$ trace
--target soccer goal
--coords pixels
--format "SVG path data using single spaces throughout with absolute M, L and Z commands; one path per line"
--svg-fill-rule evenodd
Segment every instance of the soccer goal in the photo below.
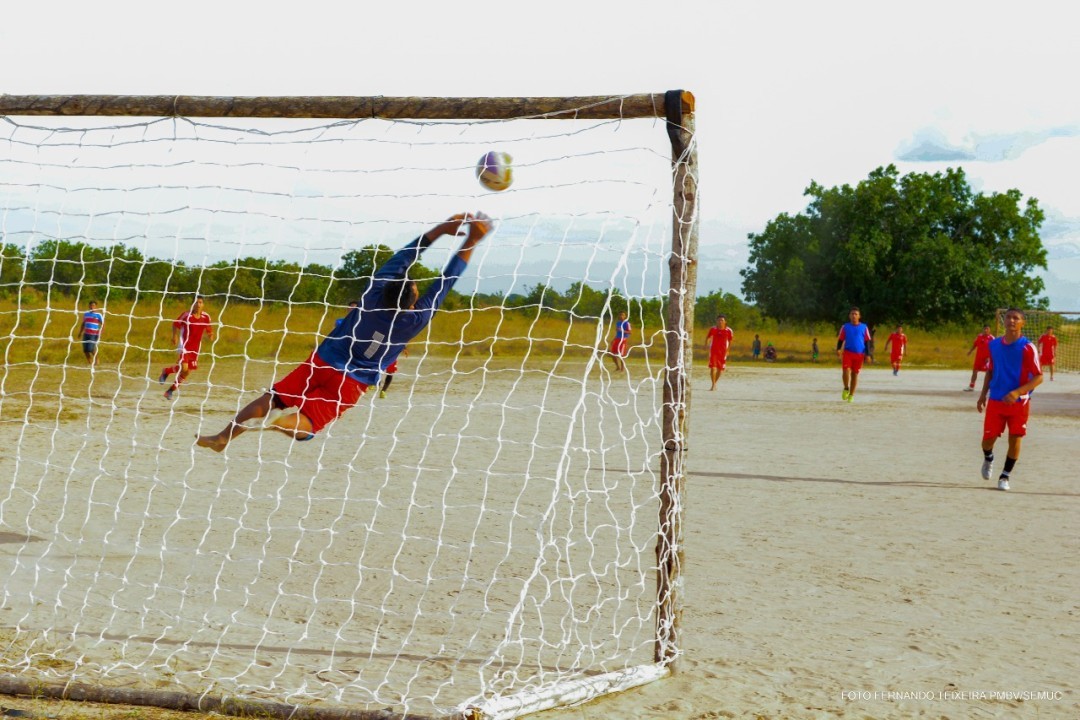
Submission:
M 0 97 L 0 478 L 0 692 L 298 718 L 509 718 L 634 687 L 669 674 L 680 656 L 683 485 L 695 287 L 697 168 L 692 94 L 676 91 L 615 97 L 539 98 Z M 479 247 L 434 319 L 358 404 L 305 443 L 274 432 L 246 432 L 219 453 L 194 444 L 303 362 L 344 316 L 390 253 L 454 214 L 480 211 L 497 219 L 497 228 Z M 476 162 L 491 150 L 512 157 L 513 185 L 494 193 L 477 183 Z M 458 242 L 437 242 L 409 272 L 421 288 L 447 264 Z M 611 348 L 630 322 L 624 359 Z M 202 344 L 189 351 L 196 317 Z
M 1080 372 L 1080 311 L 1065 311 L 1038 309 L 1028 309 L 1024 311 L 1025 319 L 1024 333 L 1038 348 L 1044 356 L 1051 345 L 1054 350 L 1054 371 Z M 1004 315 L 1008 309 L 1000 308 L 996 314 L 997 335 L 1004 333 Z

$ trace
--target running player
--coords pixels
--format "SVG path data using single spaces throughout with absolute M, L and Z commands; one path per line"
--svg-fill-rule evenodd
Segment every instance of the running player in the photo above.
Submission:
M 996 487 L 1000 490 L 1009 491 L 1010 474 L 1020 455 L 1022 439 L 1026 434 L 1031 392 L 1042 383 L 1043 378 L 1035 346 L 1021 333 L 1026 320 L 1022 310 L 1010 307 L 1004 318 L 1005 334 L 989 343 L 990 364 L 985 376 L 983 388 L 977 402 L 977 410 L 981 413 L 985 409 L 982 447 L 984 458 L 980 474 L 986 481 L 992 478 L 994 456 L 993 450 L 996 439 L 1008 428 L 1008 449 L 1006 459 Z
M 858 382 L 858 378 L 866 355 L 867 344 L 870 340 L 870 334 L 866 325 L 860 322 L 861 313 L 858 307 L 852 307 L 849 312 L 849 322 L 842 326 L 837 339 L 837 352 L 841 359 L 843 386 L 842 399 L 848 402 L 853 402 Z
M 969 387 L 964 390 L 970 392 L 974 391 L 978 372 L 987 372 L 989 365 L 989 354 L 987 348 L 990 341 L 994 339 L 994 335 L 991 333 L 989 325 L 984 325 L 982 331 L 974 340 L 972 345 L 967 354 L 970 355 L 974 350 L 975 356 Z
M 626 312 L 621 312 L 615 327 L 615 336 L 610 346 L 609 354 L 612 356 L 616 373 L 625 370 L 625 365 L 624 358 L 627 356 L 629 347 L 629 340 L 631 333 L 631 325 L 628 319 Z
M 726 363 L 731 342 L 733 341 L 733 330 L 727 326 L 726 316 L 722 314 L 716 317 L 715 324 L 708 332 L 705 342 L 705 349 L 709 351 L 709 366 L 712 385 L 710 391 L 715 390 L 717 383 L 726 367 Z M 756 341 L 760 348 L 760 339 Z
M 1054 368 L 1056 360 L 1056 350 L 1058 343 L 1058 338 L 1055 337 L 1054 328 L 1050 326 L 1043 335 L 1039 338 L 1037 342 L 1040 352 L 1040 365 L 1044 368 L 1049 368 L 1050 381 L 1054 381 Z
M 252 428 L 244 424 L 248 421 L 265 417 L 260 428 L 278 431 L 298 441 L 308 440 L 358 402 L 368 387 L 377 384 L 381 373 L 394 362 L 410 340 L 427 326 L 453 286 L 464 272 L 475 247 L 493 228 L 493 220 L 480 213 L 456 215 L 423 234 L 393 255 L 375 274 L 359 303 L 304 362 L 274 385 L 269 391 L 247 405 L 218 434 L 198 437 L 197 444 L 221 453 L 232 439 Z M 441 276 L 434 278 L 425 294 L 420 296 L 414 281 L 407 278 L 407 270 L 433 242 L 444 235 L 456 235 L 467 225 L 467 234 L 456 254 L 449 261 Z
M 179 386 L 189 377 L 190 373 L 198 368 L 198 358 L 204 334 L 212 341 L 214 336 L 211 316 L 204 311 L 204 298 L 199 294 L 195 299 L 191 309 L 182 313 L 173 324 L 172 335 L 172 343 L 177 348 L 178 360 L 177 364 L 164 368 L 157 381 L 162 384 L 174 373 L 178 373 L 176 380 L 164 393 L 166 399 L 172 399 Z
M 898 375 L 900 369 L 903 356 L 906 351 L 907 338 L 903 331 L 902 325 L 898 325 L 894 333 L 890 334 L 885 345 L 885 350 L 890 350 L 891 345 L 890 359 L 893 369 L 893 376 Z
M 84 315 L 80 327 L 80 333 L 82 337 L 82 348 L 86 359 L 91 368 L 97 367 L 98 362 L 97 353 L 101 330 L 104 322 L 103 313 L 97 310 L 97 301 L 89 301 L 88 310 Z

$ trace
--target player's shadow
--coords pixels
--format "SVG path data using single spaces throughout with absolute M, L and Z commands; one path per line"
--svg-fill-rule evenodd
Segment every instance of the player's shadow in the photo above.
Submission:
M 835 478 L 814 478 L 810 477 L 766 475 L 754 473 L 734 473 L 696 472 L 690 471 L 687 476 L 718 478 L 759 480 L 789 483 L 793 482 L 824 483 L 848 485 L 892 487 L 927 487 L 982 492 L 987 491 L 1000 492 L 992 485 L 976 485 L 942 482 L 931 482 L 919 480 L 876 481 L 860 480 L 850 480 Z M 1011 489 L 1008 494 L 1017 495 L 1017 494 L 1080 498 L 1080 493 L 1049 492 L 1032 490 L 1021 490 Z

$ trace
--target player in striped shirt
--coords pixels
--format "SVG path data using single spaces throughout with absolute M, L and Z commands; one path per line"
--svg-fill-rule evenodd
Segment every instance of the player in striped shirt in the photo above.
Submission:
M 182 313 L 173 324 L 172 343 L 177 348 L 178 360 L 177 364 L 164 368 L 157 381 L 162 384 L 174 373 L 178 373 L 176 380 L 164 393 L 165 398 L 171 400 L 179 386 L 189 377 L 190 373 L 198 368 L 198 359 L 204 334 L 211 340 L 214 336 L 211 316 L 204 311 L 204 300 L 202 296 L 197 296 L 190 310 Z
M 91 368 L 96 367 L 98 361 L 97 354 L 100 335 L 104 321 L 103 313 L 97 310 L 97 301 L 89 301 L 88 310 L 84 315 L 80 327 L 80 333 L 82 337 L 82 348 L 86 359 Z
M 1008 428 L 1008 449 L 1006 459 L 996 487 L 1000 490 L 1009 491 L 1010 474 L 1019 458 L 1022 440 L 1026 435 L 1031 392 L 1043 382 L 1043 376 L 1035 346 L 1022 333 L 1026 319 L 1023 311 L 1011 307 L 1004 316 L 1005 334 L 987 344 L 990 360 L 976 408 L 980 412 L 985 411 L 982 445 L 984 457 L 980 474 L 986 481 L 992 478 L 994 456 L 993 449 L 997 438 Z

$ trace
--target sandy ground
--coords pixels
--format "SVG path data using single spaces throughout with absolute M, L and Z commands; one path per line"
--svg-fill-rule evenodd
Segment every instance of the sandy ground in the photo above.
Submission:
M 635 581 L 651 557 L 654 523 L 656 368 L 632 367 L 631 381 L 568 365 L 551 374 L 505 367 L 497 371 L 431 366 L 403 374 L 387 401 L 366 403 L 310 444 L 293 446 L 278 435 L 252 432 L 221 456 L 190 446 L 195 431 L 215 431 L 267 378 L 218 376 L 213 391 L 196 385 L 170 407 L 144 378 L 66 377 L 53 421 L 12 422 L 17 396 L 0 407 L 3 438 L 0 473 L 15 480 L 0 493 L 0 622 L 7 668 L 20 659 L 37 673 L 102 675 L 115 686 L 140 683 L 280 698 L 281 687 L 301 688 L 284 699 L 392 706 L 398 698 L 378 681 L 399 671 L 435 708 L 457 703 L 480 676 L 500 687 L 515 681 L 516 657 L 539 656 L 552 665 L 599 664 L 616 654 L 649 660 L 652 579 Z M 1075 679 L 1080 676 L 1080 377 L 1063 374 L 1037 392 L 1029 437 L 1007 494 L 979 478 L 981 422 L 963 372 L 866 370 L 855 404 L 840 402 L 838 368 L 794 369 L 764 366 L 732 368 L 714 393 L 696 369 L 688 462 L 683 656 L 673 677 L 575 708 L 550 711 L 543 718 L 1072 718 L 1080 715 Z M 567 637 L 585 658 L 551 649 Z M 577 498 L 574 511 L 557 511 L 551 500 Z M 555 581 L 554 567 L 575 580 Z
M 841 403 L 839 369 L 797 370 L 739 367 L 724 376 L 717 392 L 709 393 L 700 372 L 696 377 L 689 458 L 686 608 L 682 628 L 685 656 L 675 677 L 578 708 L 545 713 L 545 720 L 620 718 L 1080 718 L 1080 476 L 1080 376 L 1062 374 L 1036 392 L 1030 429 L 1008 493 L 999 492 L 979 477 L 981 422 L 963 372 L 865 370 L 855 404 Z

